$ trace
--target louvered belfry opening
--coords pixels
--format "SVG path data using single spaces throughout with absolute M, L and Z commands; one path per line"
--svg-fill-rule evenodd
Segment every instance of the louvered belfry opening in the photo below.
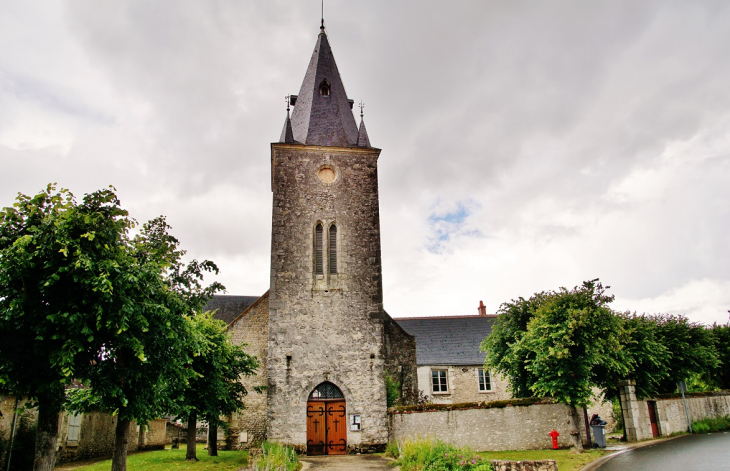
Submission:
M 337 274 L 337 229 L 334 224 L 329 227 L 329 274 Z
M 322 224 L 317 224 L 315 231 L 315 275 L 323 275 L 323 229 Z

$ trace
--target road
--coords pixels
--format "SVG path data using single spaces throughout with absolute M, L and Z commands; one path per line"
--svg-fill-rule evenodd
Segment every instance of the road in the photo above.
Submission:
M 611 459 L 597 469 L 596 471 L 624 471 L 628 470 L 647 471 L 679 471 L 702 470 L 730 470 L 730 431 L 716 433 L 685 436 L 622 453 Z

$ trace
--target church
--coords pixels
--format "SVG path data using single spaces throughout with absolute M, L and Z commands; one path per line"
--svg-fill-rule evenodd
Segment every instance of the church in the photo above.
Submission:
M 353 114 L 354 101 L 348 98 L 323 23 L 299 92 L 288 99 L 287 115 L 279 142 L 271 143 L 271 188 L 273 195 L 270 290 L 260 297 L 216 296 L 207 307 L 228 323 L 233 342 L 247 344 L 246 351 L 258 357 L 261 363 L 257 376 L 243 380 L 250 392 L 245 409 L 231 418 L 226 444 L 237 449 L 266 439 L 289 444 L 309 454 L 340 454 L 381 450 L 388 441 L 386 382 L 397 385 L 401 397 L 408 398 L 417 395 L 416 341 L 383 310 L 378 179 L 378 160 L 381 150 L 371 145 L 362 116 L 358 127 Z M 256 386 L 266 386 L 266 394 L 253 393 Z

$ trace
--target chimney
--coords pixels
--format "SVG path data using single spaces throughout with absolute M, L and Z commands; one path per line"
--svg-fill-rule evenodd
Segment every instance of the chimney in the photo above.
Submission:
M 479 306 L 478 309 L 479 316 L 486 316 L 486 306 L 482 303 L 484 302 L 480 300 Z

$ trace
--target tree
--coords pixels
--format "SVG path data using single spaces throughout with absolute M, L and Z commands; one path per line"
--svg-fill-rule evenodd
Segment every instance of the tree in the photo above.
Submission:
M 202 284 L 204 272 L 210 271 L 217 272 L 217 267 L 209 261 L 182 263 L 185 252 L 178 249 L 179 242 L 168 233 L 169 227 L 161 216 L 145 224 L 141 232 L 126 244 L 126 258 L 118 265 L 120 274 L 112 285 L 117 296 L 115 309 L 109 310 L 102 323 L 98 323 L 93 330 L 97 342 L 78 357 L 77 374 L 86 387 L 74 390 L 71 409 L 85 410 L 94 407 L 112 411 L 117 415 L 116 439 L 112 462 L 112 471 L 125 471 L 129 428 L 132 419 L 142 425 L 177 408 L 177 384 L 183 384 L 195 375 L 191 367 L 193 353 L 200 339 L 189 321 L 216 291 L 223 288 L 218 282 L 204 288 Z
M 652 317 L 657 324 L 657 338 L 667 349 L 670 359 L 667 369 L 667 376 L 659 382 L 658 391 L 663 393 L 676 391 L 676 382 L 689 379 L 693 374 L 699 373 L 703 380 L 708 381 L 712 372 L 719 364 L 712 331 L 701 324 L 689 321 L 686 317 L 677 315 L 657 315 Z
M 114 306 L 113 282 L 126 256 L 125 235 L 132 224 L 111 189 L 98 191 L 84 197 L 79 205 L 69 191 L 49 184 L 46 190 L 33 197 L 19 194 L 13 206 L 4 208 L 0 214 L 0 345 L 0 377 L 13 394 L 36 401 L 39 409 L 35 462 L 35 470 L 50 471 L 54 468 L 59 413 L 65 401 L 65 389 L 75 376 L 78 354 L 92 347 L 98 340 L 94 334 L 95 327 L 106 322 L 106 316 Z
M 531 352 L 522 350 L 518 351 L 512 348 L 526 333 L 529 321 L 534 317 L 536 311 L 546 300 L 550 293 L 541 292 L 535 294 L 527 300 L 521 297 L 508 303 L 504 303 L 500 306 L 497 318 L 492 328 L 492 333 L 481 343 L 481 350 L 486 353 L 485 366 L 491 370 L 502 372 L 508 378 L 510 394 L 514 397 L 530 397 L 534 394 L 530 389 L 536 378 L 524 366 L 534 356 Z
M 227 333 L 226 324 L 222 321 L 213 319 L 209 313 L 196 315 L 190 319 L 192 332 L 196 338 L 192 344 L 196 350 L 191 366 L 193 374 L 180 394 L 181 400 L 179 417 L 187 420 L 188 428 L 186 460 L 197 460 L 195 430 L 198 417 L 202 418 L 208 423 L 209 429 L 208 455 L 217 456 L 217 427 L 223 424 L 219 417 L 234 413 L 244 407 L 244 398 L 248 392 L 240 381 L 241 377 L 254 375 L 259 365 L 256 358 L 245 353 L 243 349 L 244 345 L 233 345 Z
M 500 339 L 496 341 L 487 340 L 484 345 L 488 349 L 493 345 L 501 346 L 501 351 L 494 353 L 488 350 L 486 365 L 508 375 L 522 364 L 527 372 L 520 377 L 525 381 L 524 385 L 535 395 L 552 397 L 571 408 L 573 420 L 573 444 L 576 449 L 581 449 L 578 428 L 579 420 L 577 408 L 589 406 L 593 396 L 592 388 L 599 385 L 595 374 L 598 367 L 617 375 L 629 373 L 623 347 L 620 342 L 622 324 L 608 306 L 614 297 L 606 295 L 602 285 L 597 279 L 584 282 L 582 286 L 569 290 L 561 288 L 557 291 L 539 293 L 531 298 L 529 306 L 523 300 L 517 303 L 516 319 L 501 322 L 501 326 L 510 325 L 514 327 L 514 341 Z M 530 316 L 523 334 L 519 329 L 520 320 Z M 515 315 L 514 311 L 507 311 L 506 315 Z
M 652 396 L 659 392 L 661 383 L 668 375 L 670 356 L 668 349 L 661 342 L 658 332 L 658 325 L 655 318 L 644 315 L 638 315 L 625 312 L 615 314 L 622 325 L 618 339 L 624 350 L 624 360 L 629 371 L 626 375 L 621 371 L 604 367 L 599 364 L 595 370 L 596 381 L 603 390 L 607 399 L 620 399 L 618 381 L 631 377 L 636 383 L 636 396 L 640 399 Z
M 730 389 L 730 323 L 725 325 L 714 324 L 712 328 L 715 349 L 718 357 L 718 365 L 712 372 L 712 376 L 711 380 L 714 386 L 725 390 Z

